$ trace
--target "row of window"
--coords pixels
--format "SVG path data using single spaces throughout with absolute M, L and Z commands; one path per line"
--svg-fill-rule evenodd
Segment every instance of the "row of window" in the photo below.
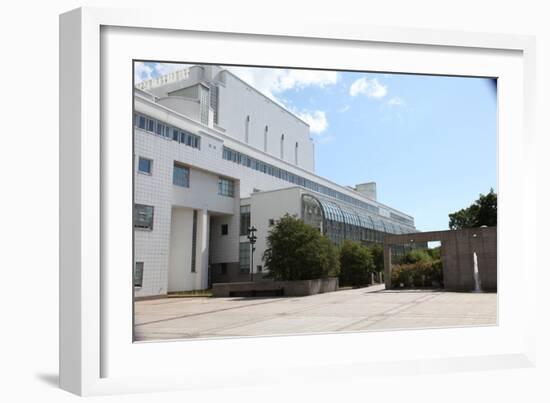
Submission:
M 156 119 L 140 114 L 135 113 L 134 116 L 134 126 L 146 131 L 160 136 L 165 137 L 194 148 L 200 149 L 201 137 L 181 129 L 169 125 Z
M 325 186 L 312 181 L 301 176 L 297 175 L 254 158 L 234 150 L 224 147 L 223 150 L 223 159 L 237 163 L 278 178 L 301 186 L 319 193 L 321 193 L 368 210 L 379 215 L 379 208 L 375 206 Z
M 393 219 L 410 226 L 414 226 L 414 221 L 410 219 L 406 218 L 392 212 L 390 212 L 390 217 Z

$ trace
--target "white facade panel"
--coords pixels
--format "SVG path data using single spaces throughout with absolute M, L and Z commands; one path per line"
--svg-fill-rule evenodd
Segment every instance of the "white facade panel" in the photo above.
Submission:
M 170 250 L 168 292 L 177 291 L 181 291 L 193 288 L 196 281 L 197 273 L 192 271 L 191 263 L 192 247 L 193 213 L 193 209 L 177 208 L 173 208 L 171 218 L 171 227 Z
M 226 85 L 220 86 L 219 95 L 219 119 L 218 124 L 226 130 L 227 134 L 259 150 L 265 151 L 276 158 L 280 158 L 291 164 L 295 164 L 295 146 L 298 142 L 298 166 L 310 172 L 314 172 L 313 157 L 313 143 L 309 136 L 309 127 L 306 123 L 277 104 L 241 81 L 230 73 L 224 72 Z M 281 156 L 281 139 L 284 135 L 284 140 L 282 145 L 283 151 Z M 248 131 L 248 142 L 246 137 Z

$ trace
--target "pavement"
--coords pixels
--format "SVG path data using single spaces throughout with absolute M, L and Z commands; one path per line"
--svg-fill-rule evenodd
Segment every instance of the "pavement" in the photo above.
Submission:
M 232 298 L 187 297 L 144 300 L 135 302 L 135 339 L 141 341 L 198 338 L 209 338 L 338 332 L 388 330 L 419 328 L 478 326 L 497 325 L 497 293 L 462 293 L 427 290 L 385 290 L 384 285 L 376 285 L 365 288 L 346 290 L 304 297 Z

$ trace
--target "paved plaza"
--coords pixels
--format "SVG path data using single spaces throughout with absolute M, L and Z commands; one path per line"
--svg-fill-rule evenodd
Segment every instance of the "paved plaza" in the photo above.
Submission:
M 201 297 L 167 298 L 139 301 L 135 303 L 135 336 L 137 341 L 178 339 L 187 338 L 212 338 L 326 332 L 383 330 L 484 325 L 495 325 L 497 312 L 497 293 L 460 293 L 425 290 L 385 290 L 383 284 L 366 288 L 346 290 L 304 297 L 235 298 L 211 298 Z

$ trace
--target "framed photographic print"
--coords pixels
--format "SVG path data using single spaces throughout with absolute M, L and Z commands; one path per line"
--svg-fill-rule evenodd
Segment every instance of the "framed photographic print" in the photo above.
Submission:
M 535 162 L 526 158 L 532 150 L 530 118 L 533 88 L 533 38 L 521 36 L 318 24 L 292 26 L 249 22 L 236 28 L 230 20 L 181 21 L 171 13 L 78 8 L 61 16 L 61 149 L 60 380 L 62 388 L 83 395 L 246 385 L 291 380 L 295 375 L 318 380 L 332 370 L 358 375 L 526 367 L 533 361 L 533 324 L 534 284 L 526 281 L 536 268 L 524 242 L 534 226 L 528 189 Z

